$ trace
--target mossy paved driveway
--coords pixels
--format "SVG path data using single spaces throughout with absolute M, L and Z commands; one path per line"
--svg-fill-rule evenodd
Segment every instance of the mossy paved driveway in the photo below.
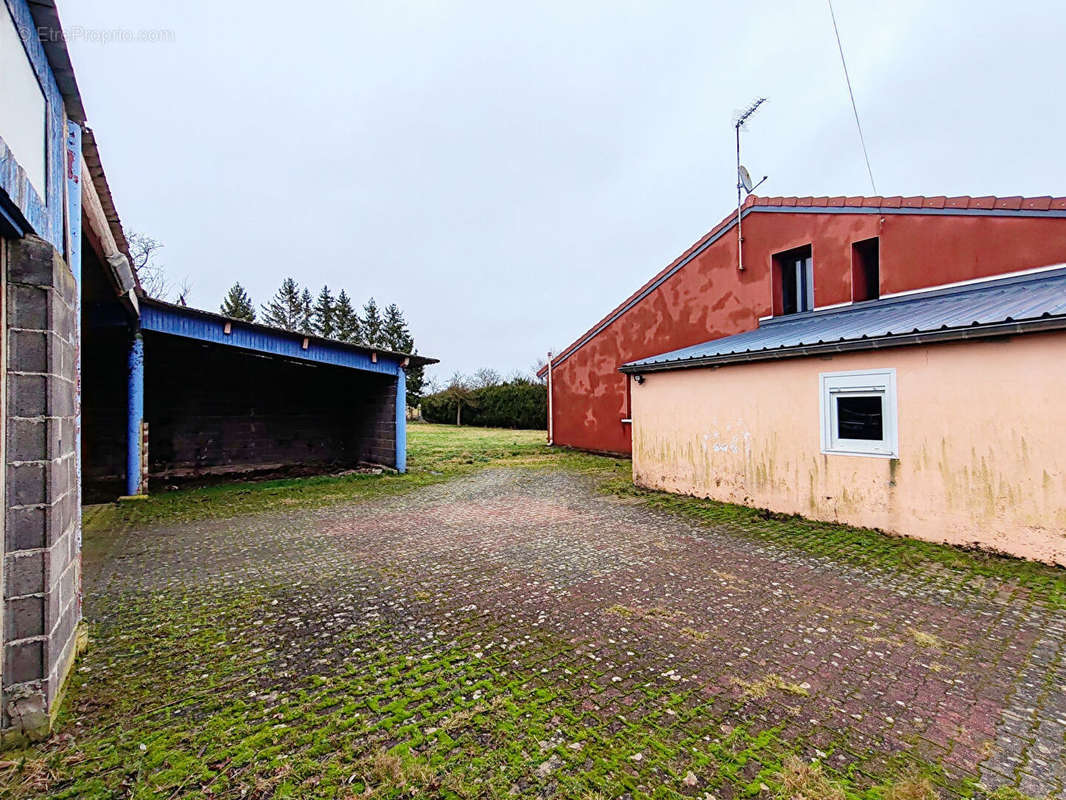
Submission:
M 903 568 L 854 563 L 745 526 L 707 525 L 648 506 L 644 499 L 598 493 L 593 478 L 562 469 L 496 468 L 361 503 L 91 534 L 84 589 L 94 645 L 80 663 L 58 741 L 23 753 L 29 760 L 5 773 L 7 792 L 58 797 L 743 797 L 816 797 L 782 789 L 782 767 L 791 755 L 821 761 L 823 780 L 863 798 L 985 796 L 978 784 L 1015 787 L 1034 797 L 1061 797 L 1066 783 L 1066 625 L 1063 612 L 1037 590 L 992 571 L 981 574 L 918 558 Z

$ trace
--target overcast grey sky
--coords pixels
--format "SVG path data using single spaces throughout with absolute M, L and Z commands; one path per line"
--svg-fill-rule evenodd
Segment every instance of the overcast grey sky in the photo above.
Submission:
M 564 2 L 554 3 L 238 0 L 61 0 L 60 9 L 86 107 L 124 224 L 165 242 L 164 261 L 172 275 L 192 279 L 191 305 L 214 309 L 236 279 L 262 304 L 288 274 L 312 287 L 346 288 L 360 303 L 371 295 L 404 308 L 421 352 L 441 358 L 438 376 L 489 366 L 508 373 L 568 343 L 727 214 L 735 202 L 732 115 L 759 94 L 770 98 L 745 135 L 745 161 L 754 177 L 769 174 L 762 195 L 870 194 L 826 2 Z M 1029 1 L 947 2 L 836 0 L 835 7 L 880 194 L 1066 194 L 1064 72 L 1066 3 Z M 101 42 L 97 31 L 172 30 L 173 42 Z

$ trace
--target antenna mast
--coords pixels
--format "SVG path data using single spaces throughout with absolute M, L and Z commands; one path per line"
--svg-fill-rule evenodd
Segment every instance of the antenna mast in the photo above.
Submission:
M 744 271 L 742 248 L 743 241 L 741 219 L 743 197 L 742 192 L 746 190 L 750 193 L 755 187 L 745 185 L 742 175 L 740 139 L 740 133 L 746 122 L 767 99 L 763 97 L 759 98 L 737 116 L 735 121 L 736 141 L 737 191 L 737 220 L 738 242 L 738 271 Z M 765 175 L 759 184 L 766 180 Z

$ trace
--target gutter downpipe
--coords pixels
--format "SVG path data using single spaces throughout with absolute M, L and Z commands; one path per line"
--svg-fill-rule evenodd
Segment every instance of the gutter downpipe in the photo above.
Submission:
M 553 427 L 553 384 L 552 375 L 553 365 L 552 361 L 553 355 L 550 350 L 547 355 L 547 388 L 548 446 L 554 446 Z

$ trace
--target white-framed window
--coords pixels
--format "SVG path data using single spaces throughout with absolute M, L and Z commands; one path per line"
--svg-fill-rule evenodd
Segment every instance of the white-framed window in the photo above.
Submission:
M 810 311 L 814 310 L 814 280 L 812 248 L 809 244 L 802 247 L 774 254 L 772 258 L 774 278 L 776 285 L 774 307 L 774 314 L 786 315 Z
M 898 457 L 898 417 L 895 369 L 877 369 L 820 374 L 820 401 L 822 453 L 833 454 L 888 457 Z

